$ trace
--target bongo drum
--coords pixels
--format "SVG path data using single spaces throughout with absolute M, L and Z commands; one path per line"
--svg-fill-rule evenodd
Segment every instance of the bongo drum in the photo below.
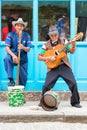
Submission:
M 41 105 L 43 109 L 47 111 L 51 111 L 57 109 L 57 108 L 59 104 L 59 96 L 56 92 L 52 91 L 47 91 L 43 96 L 41 99 Z

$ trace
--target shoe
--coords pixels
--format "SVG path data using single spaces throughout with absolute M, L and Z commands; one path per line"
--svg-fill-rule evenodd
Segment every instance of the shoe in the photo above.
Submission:
M 42 107 L 41 103 L 39 103 L 38 106 L 41 107 Z
M 26 103 L 25 98 L 23 102 L 25 104 Z
M 57 108 L 59 107 L 55 107 L 55 110 L 59 109 Z
M 12 81 L 11 81 L 6 85 L 11 86 L 15 86 L 15 84 L 14 80 Z
M 83 107 L 78 103 L 71 106 L 78 108 L 79 108 Z

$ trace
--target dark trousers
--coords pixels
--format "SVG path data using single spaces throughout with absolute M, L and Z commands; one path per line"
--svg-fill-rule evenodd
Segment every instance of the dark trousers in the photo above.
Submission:
M 43 88 L 42 95 L 43 97 L 44 93 L 52 88 L 54 87 L 52 86 L 54 86 L 56 82 L 59 77 L 63 78 L 63 79 L 67 84 L 68 85 L 71 92 L 72 93 L 71 98 L 71 105 L 73 105 L 77 103 L 80 103 L 80 99 L 77 87 L 77 84 L 71 69 L 67 66 L 64 64 L 61 65 L 57 67 L 58 68 L 53 69 L 49 72 L 47 72 L 46 80 L 44 85 Z
M 6 72 L 7 72 L 8 78 L 13 78 L 13 74 L 14 66 L 18 66 L 17 65 L 13 63 L 12 58 L 10 55 L 7 55 L 4 60 L 4 64 Z M 20 70 L 19 73 L 20 71 L 19 76 L 19 85 L 24 85 L 25 87 L 27 80 L 27 73 L 28 63 L 23 63 L 25 64 L 21 64 L 20 66 Z

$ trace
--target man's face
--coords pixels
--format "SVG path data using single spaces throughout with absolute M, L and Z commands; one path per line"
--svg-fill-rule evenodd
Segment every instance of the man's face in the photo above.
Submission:
M 50 39 L 51 39 L 53 43 L 57 41 L 58 39 L 58 34 L 52 34 L 51 36 L 50 34 Z
M 20 23 L 17 23 L 15 26 L 16 31 L 18 34 L 21 30 L 22 32 L 24 28 L 24 25 Z

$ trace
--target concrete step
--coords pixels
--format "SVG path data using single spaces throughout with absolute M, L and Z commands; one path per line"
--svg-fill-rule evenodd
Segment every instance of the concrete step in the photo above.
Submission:
M 7 101 L 3 101 L 5 102 L 0 102 L 0 122 L 49 122 L 47 121 L 53 122 L 57 121 L 64 122 L 72 122 L 87 123 L 87 102 L 85 101 L 81 101 L 82 108 L 76 108 L 71 106 L 69 101 L 60 101 L 60 103 L 58 107 L 59 108 L 53 111 L 45 111 L 42 107 L 38 107 L 38 103 L 40 102 L 36 101 L 27 101 L 24 105 L 19 107 L 15 107 L 9 106 L 9 102 Z
M 26 101 L 39 101 L 41 97 L 41 91 L 24 91 L 24 93 Z M 55 91 L 57 92 L 59 96 L 62 101 L 66 101 L 70 100 L 71 94 L 71 92 L 69 91 Z M 8 91 L 0 91 L 0 99 L 1 103 L 3 101 L 8 101 Z M 87 92 L 85 91 L 81 91 L 79 92 L 81 101 L 87 101 Z

